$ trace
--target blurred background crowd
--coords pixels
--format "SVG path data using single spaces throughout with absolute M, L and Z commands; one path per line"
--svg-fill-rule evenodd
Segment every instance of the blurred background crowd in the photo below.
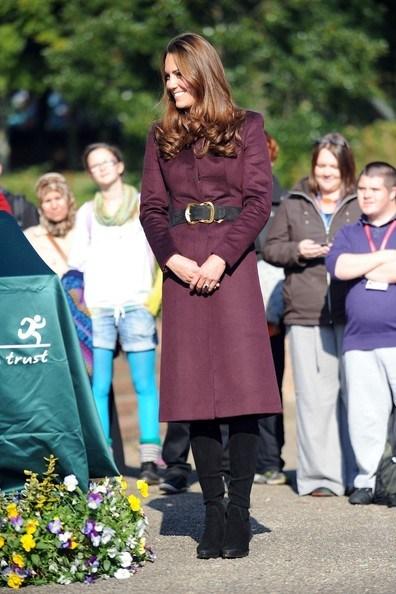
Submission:
M 75 0 L 37 0 L 28 3 L 3 0 L 0 7 L 0 161 L 2 165 L 1 193 L 39 254 L 60 277 L 69 269 L 83 269 L 73 255 L 73 241 L 79 257 L 82 246 L 95 242 L 100 253 L 100 233 L 111 239 L 111 225 L 128 226 L 135 206 L 147 130 L 155 117 L 162 87 L 157 64 L 165 40 L 183 30 L 194 30 L 206 36 L 220 51 L 239 105 L 265 113 L 274 180 L 272 223 L 257 240 L 256 248 L 279 386 L 283 378 L 285 325 L 288 330 L 296 389 L 300 395 L 297 410 L 299 460 L 298 493 L 322 496 L 341 495 L 353 488 L 353 465 L 342 407 L 343 378 L 339 368 L 343 315 L 327 304 L 328 279 L 323 260 L 337 228 L 358 218 L 354 170 L 370 160 L 396 162 L 396 45 L 394 37 L 396 9 L 391 1 L 311 2 L 309 11 L 301 0 L 217 1 L 154 0 L 150 2 L 115 0 L 87 0 L 83 5 Z M 156 269 L 142 242 L 138 250 L 147 257 L 142 306 L 151 312 L 149 338 L 140 350 L 151 357 L 130 357 L 131 336 L 123 335 L 119 321 L 132 312 L 120 309 L 117 319 L 118 345 L 104 328 L 104 308 L 116 306 L 99 283 L 90 293 L 93 330 L 103 341 L 87 355 L 87 365 L 106 370 L 105 378 L 92 377 L 93 391 L 107 440 L 111 444 L 108 412 L 113 370 L 113 349 L 125 350 L 138 401 L 142 476 L 154 484 L 159 481 L 158 466 L 162 464 L 157 414 L 158 400 L 155 382 L 156 317 L 159 303 L 151 311 L 147 304 L 156 288 Z M 282 415 L 274 415 L 261 421 L 262 446 L 255 481 L 269 484 L 285 484 L 282 455 L 284 439 Z M 162 455 L 170 473 L 162 484 L 169 493 L 185 490 L 188 480 L 189 428 L 170 423 Z M 114 203 L 124 216 L 121 221 L 107 220 L 102 207 Z M 321 374 L 314 375 L 317 357 L 327 357 Z M 125 246 L 135 241 L 133 228 L 127 228 Z M 124 292 L 121 272 L 112 288 Z M 326 346 L 315 350 L 316 332 Z M 324 399 L 316 410 L 313 401 L 319 392 Z M 295 291 L 298 281 L 305 285 L 306 295 Z M 312 234 L 323 239 L 312 249 Z M 38 205 L 37 213 L 21 196 Z M 94 198 L 94 219 L 88 212 Z M 299 269 L 301 257 L 310 263 Z M 92 147 L 80 158 L 87 144 Z
M 166 41 L 181 31 L 192 30 L 203 34 L 220 52 L 238 104 L 265 113 L 269 130 L 283 147 L 275 168 L 284 186 L 291 187 L 308 168 L 310 147 L 314 141 L 328 131 L 337 130 L 345 135 L 351 143 L 358 166 L 375 158 L 391 162 L 396 148 L 395 6 L 391 0 L 355 0 L 346 4 L 338 0 L 311 2 L 309 11 L 301 0 L 290 0 L 280 3 L 269 0 L 230 1 L 140 0 L 87 0 L 83 5 L 76 0 L 36 0 L 29 2 L 2 0 L 0 8 L 0 160 L 7 170 L 4 185 L 15 192 L 34 198 L 34 182 L 40 174 L 50 170 L 66 171 L 78 203 L 90 197 L 92 185 L 86 177 L 78 174 L 82 167 L 80 156 L 86 144 L 104 140 L 118 145 L 124 153 L 130 182 L 138 184 L 147 129 L 155 117 L 162 89 L 158 66 L 161 53 Z

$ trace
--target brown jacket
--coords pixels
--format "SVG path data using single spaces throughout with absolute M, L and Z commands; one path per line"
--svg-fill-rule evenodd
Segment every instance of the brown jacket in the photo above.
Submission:
M 344 306 L 346 283 L 335 281 L 330 282 L 326 270 L 324 257 L 310 260 L 302 258 L 298 253 L 298 243 L 305 239 L 311 239 L 319 243 L 331 243 L 337 230 L 346 224 L 356 221 L 361 213 L 355 194 L 345 196 L 334 213 L 328 233 L 314 199 L 308 188 L 308 181 L 305 177 L 281 204 L 274 219 L 263 250 L 265 260 L 271 264 L 284 267 L 285 275 L 284 289 L 285 311 L 285 325 L 326 325 L 345 322 Z

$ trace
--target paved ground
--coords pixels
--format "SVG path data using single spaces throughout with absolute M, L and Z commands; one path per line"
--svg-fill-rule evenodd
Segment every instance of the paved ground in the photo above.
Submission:
M 195 558 L 195 550 L 202 526 L 201 496 L 196 481 L 187 494 L 163 497 L 157 488 L 152 488 L 146 509 L 150 524 L 149 541 L 157 552 L 157 561 L 141 569 L 138 574 L 123 582 L 112 579 L 89 586 L 79 585 L 27 588 L 36 594 L 79 593 L 105 594 L 112 592 L 120 594 L 137 592 L 147 594 L 239 594 L 245 591 L 255 594 L 396 594 L 396 510 L 376 506 L 352 507 L 344 497 L 321 500 L 308 497 L 298 497 L 291 486 L 271 487 L 255 485 L 252 494 L 252 524 L 254 535 L 251 544 L 251 553 L 248 558 L 237 560 L 199 560 Z M 123 363 L 120 359 L 117 363 L 118 380 L 116 388 L 122 428 L 127 434 L 137 436 L 131 411 L 134 406 L 130 393 Z M 289 477 L 293 483 L 295 462 L 294 406 L 289 372 L 287 374 L 285 388 L 286 439 L 285 455 Z M 136 441 L 126 441 L 127 464 L 137 471 L 137 456 Z

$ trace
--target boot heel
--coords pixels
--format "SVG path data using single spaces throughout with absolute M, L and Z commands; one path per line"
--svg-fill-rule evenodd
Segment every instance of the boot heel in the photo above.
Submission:
M 249 543 L 251 536 L 249 510 L 229 503 L 227 510 L 225 535 L 222 556 L 227 559 L 238 558 L 248 556 L 249 552 Z
M 224 539 L 225 527 L 225 510 L 223 502 L 208 502 L 206 505 L 205 520 L 205 528 L 197 549 L 197 558 L 204 559 L 217 558 L 221 556 Z

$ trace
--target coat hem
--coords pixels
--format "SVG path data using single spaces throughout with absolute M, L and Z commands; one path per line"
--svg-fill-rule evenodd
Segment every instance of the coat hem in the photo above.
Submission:
M 198 416 L 191 418 L 190 414 L 189 418 L 183 417 L 178 416 L 180 415 L 160 415 L 160 422 L 183 422 L 202 421 L 206 420 L 227 419 L 235 417 L 248 416 L 254 415 L 259 417 L 261 416 L 277 414 L 282 414 L 283 412 L 282 407 L 278 407 L 273 409 L 264 411 L 262 410 L 259 411 L 243 412 L 229 414 L 201 417 L 203 416 Z

